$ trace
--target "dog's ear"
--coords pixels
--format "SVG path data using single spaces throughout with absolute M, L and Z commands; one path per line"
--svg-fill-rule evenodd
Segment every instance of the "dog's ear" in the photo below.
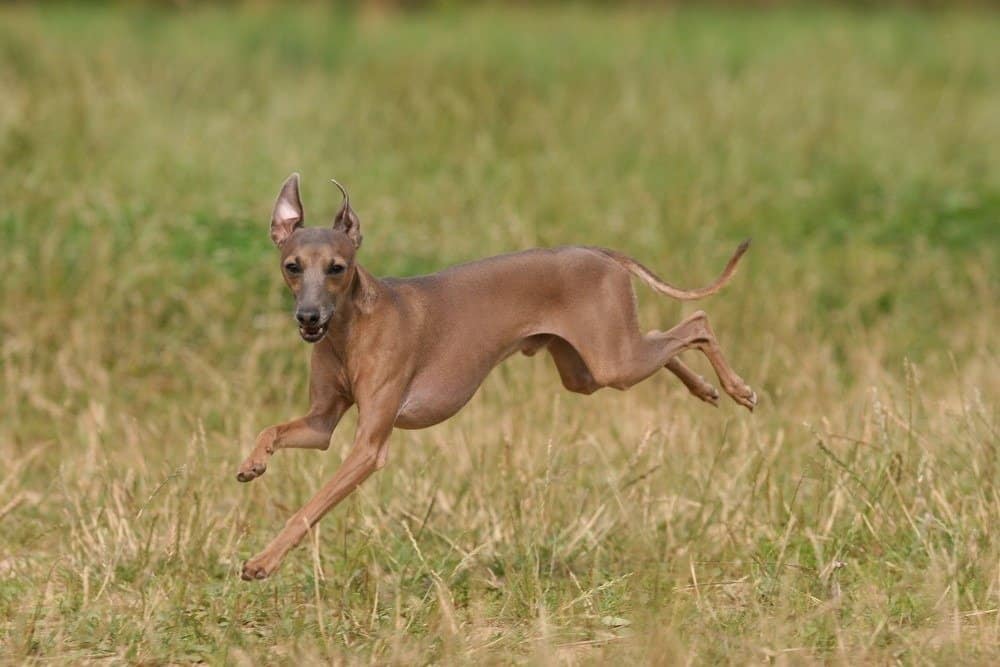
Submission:
M 335 180 L 331 180 L 340 190 L 343 195 L 343 202 L 341 207 L 334 220 L 333 228 L 344 232 L 350 239 L 356 248 L 360 247 L 362 240 L 359 218 L 350 206 L 349 196 L 345 188 Z
M 280 247 L 295 230 L 303 225 L 304 215 L 299 193 L 299 173 L 292 173 L 284 183 L 278 196 L 273 210 L 270 231 L 270 235 L 273 242 Z

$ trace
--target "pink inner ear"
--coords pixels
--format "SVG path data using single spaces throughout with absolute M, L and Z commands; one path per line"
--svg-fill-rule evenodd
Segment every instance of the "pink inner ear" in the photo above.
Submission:
M 297 209 L 293 205 L 286 201 L 282 200 L 277 205 L 274 216 L 277 221 L 286 222 L 296 221 L 301 219 L 301 215 Z

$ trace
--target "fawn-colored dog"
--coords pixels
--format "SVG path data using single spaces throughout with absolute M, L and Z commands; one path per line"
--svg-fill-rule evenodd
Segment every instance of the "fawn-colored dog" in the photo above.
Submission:
M 302 339 L 315 344 L 311 357 L 310 408 L 306 416 L 264 429 L 237 474 L 243 483 L 262 475 L 273 452 L 283 448 L 327 449 L 337 422 L 354 403 L 360 412 L 352 449 L 331 480 L 291 518 L 267 548 L 244 564 L 243 579 L 263 579 L 275 571 L 288 551 L 298 544 L 318 520 L 388 460 L 388 438 L 394 428 L 423 429 L 452 417 L 468 402 L 492 368 L 515 351 L 531 355 L 547 349 L 567 390 L 587 394 L 603 387 L 628 388 L 664 367 L 676 375 L 696 397 L 716 405 L 719 395 L 714 387 L 679 361 L 677 354 L 694 347 L 706 355 L 727 394 L 752 411 L 757 396 L 726 362 L 705 313 L 698 311 L 667 331 L 640 332 L 630 277 L 637 276 L 659 292 L 686 301 L 716 293 L 731 277 L 749 242 L 742 243 L 714 283 L 704 289 L 684 290 L 666 283 L 635 260 L 608 249 L 589 247 L 537 249 L 479 260 L 420 277 L 376 279 L 355 261 L 362 239 L 359 221 L 342 186 L 344 201 L 331 226 L 305 229 L 297 173 L 283 184 L 272 213 L 270 236 L 280 251 L 283 277 L 296 298 L 295 316 Z

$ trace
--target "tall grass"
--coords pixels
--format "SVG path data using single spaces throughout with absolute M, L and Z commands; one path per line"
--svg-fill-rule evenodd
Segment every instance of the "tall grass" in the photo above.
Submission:
M 487 10 L 404 15 L 201 9 L 178 12 L 6 7 L 0 8 L 0 455 L 0 654 L 5 662 L 44 661 L 299 663 L 304 662 L 810 662 L 992 663 L 1000 657 L 1000 518 L 996 331 L 1000 200 L 1000 22 L 994 14 L 679 11 Z M 260 481 L 240 486 L 233 478 L 257 431 L 305 409 L 308 352 L 297 338 L 265 226 L 275 191 L 291 170 L 302 171 L 308 222 L 327 224 L 339 199 L 328 177 L 347 183 L 364 225 L 363 263 L 376 274 L 408 274 L 526 246 L 588 243 L 626 250 L 676 283 L 694 286 L 709 281 L 741 238 L 754 236 L 754 246 L 734 284 L 704 304 L 730 360 L 762 397 L 757 413 L 700 404 L 665 372 L 626 393 L 567 394 L 546 358 L 511 358 L 458 417 L 430 430 L 393 434 L 389 466 L 323 520 L 272 580 L 240 582 L 238 569 L 333 472 L 351 439 L 353 416 L 340 425 L 329 452 L 281 452 Z M 689 309 L 640 289 L 643 324 L 666 328 Z

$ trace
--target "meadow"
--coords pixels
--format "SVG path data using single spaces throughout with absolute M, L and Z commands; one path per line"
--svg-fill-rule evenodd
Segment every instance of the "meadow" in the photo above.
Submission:
M 1000 15 L 984 11 L 920 13 L 901 11 L 545 8 L 451 10 L 429 13 L 197 8 L 178 10 L 0 6 L 0 612 L 0 663 L 51 662 L 293 664 L 644 664 L 996 664 L 1000 659 L 1000 368 L 997 345 L 1000 226 Z M 463 412 L 442 426 L 392 435 L 389 465 L 327 516 L 270 580 L 241 582 L 239 570 L 332 473 L 352 440 L 354 414 L 342 421 L 327 452 L 279 451 L 263 478 L 242 486 L 234 478 L 259 429 L 305 412 L 308 346 L 299 340 L 266 226 L 278 187 L 295 170 L 302 172 L 307 224 L 328 224 L 340 199 L 328 178 L 347 184 L 364 229 L 360 262 L 376 275 L 408 275 L 535 245 L 598 244 L 628 252 L 674 283 L 694 288 L 711 280 L 743 237 L 754 242 L 731 286 L 707 301 L 682 305 L 637 285 L 643 326 L 663 329 L 704 307 L 734 368 L 757 390 L 761 402 L 752 415 L 725 398 L 717 409 L 697 401 L 667 372 L 625 392 L 569 394 L 546 356 L 512 358 L 497 369 Z M 711 379 L 706 360 L 689 352 L 684 360 Z

